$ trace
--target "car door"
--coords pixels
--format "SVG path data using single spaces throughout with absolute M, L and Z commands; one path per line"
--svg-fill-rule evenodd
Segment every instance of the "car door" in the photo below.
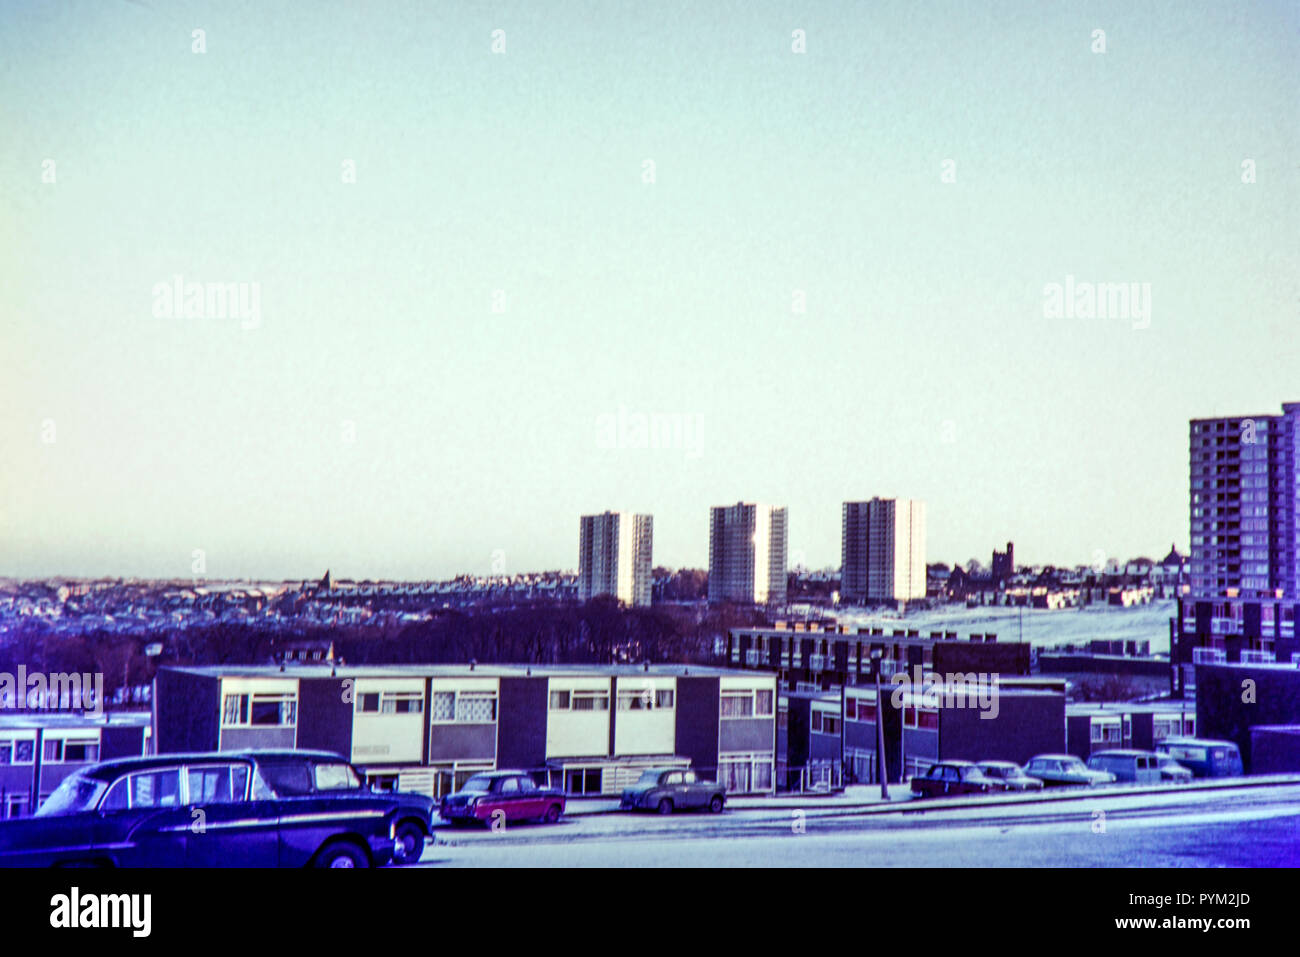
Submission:
M 683 784 L 687 797 L 688 805 L 693 808 L 701 808 L 707 806 L 710 797 L 704 784 L 698 780 L 696 772 L 688 770 L 683 772 Z
M 325 807 L 314 792 L 311 769 L 305 760 L 258 761 L 254 772 L 253 791 L 254 800 L 268 802 L 274 806 L 277 820 L 277 861 L 280 866 L 296 867 L 306 864 L 327 836 L 337 830 L 339 822 L 333 819 L 329 808 Z
M 179 765 L 151 768 L 121 776 L 109 787 L 99 805 L 95 839 L 95 849 L 122 867 L 182 867 L 185 863 L 187 830 L 190 820 L 188 812 L 182 803 L 181 769 Z
M 665 775 L 663 780 L 665 787 L 666 794 L 672 802 L 675 810 L 689 808 L 688 797 L 684 783 L 684 774 L 680 771 L 673 771 Z
M 526 802 L 520 790 L 519 779 L 513 776 L 500 778 L 494 791 L 494 809 L 498 808 L 504 812 L 506 822 L 527 818 L 526 807 Z
M 959 785 L 960 777 L 957 769 L 949 766 L 942 766 L 940 775 L 941 785 L 941 795 L 947 795 L 956 791 Z
M 528 775 L 520 775 L 517 780 L 517 785 L 519 792 L 519 816 L 530 819 L 542 816 L 546 810 L 545 798 L 537 784 Z
M 279 842 L 279 803 L 264 796 L 259 800 L 250 800 L 252 769 L 247 762 L 215 762 L 185 766 L 189 820 L 185 866 L 200 867 L 273 867 L 278 864 Z
M 936 765 L 931 768 L 928 776 L 926 780 L 926 795 L 931 797 L 942 796 L 946 791 L 946 782 L 945 775 L 947 770 L 945 766 L 941 765 Z

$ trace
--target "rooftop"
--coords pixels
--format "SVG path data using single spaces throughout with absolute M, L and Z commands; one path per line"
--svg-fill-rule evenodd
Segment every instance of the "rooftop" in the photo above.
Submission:
M 151 714 L 147 712 L 117 712 L 97 714 L 88 712 L 9 711 L 0 715 L 0 728 L 9 729 L 113 727 L 148 727 L 151 722 Z
M 159 671 L 173 671 L 215 677 L 311 678 L 420 677 L 516 677 L 601 676 L 634 677 L 648 674 L 656 676 L 738 677 L 751 679 L 764 673 L 751 670 L 721 668 L 690 664 L 610 665 L 588 664 L 476 664 L 396 664 L 332 665 L 324 664 L 286 664 L 283 669 L 278 665 L 245 665 L 166 667 Z M 767 675 L 775 681 L 775 672 Z

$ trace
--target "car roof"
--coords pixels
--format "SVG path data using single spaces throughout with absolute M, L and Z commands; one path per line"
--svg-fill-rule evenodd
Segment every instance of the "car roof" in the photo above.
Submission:
M 1158 746 L 1162 744 L 1188 744 L 1202 746 L 1227 747 L 1237 748 L 1237 745 L 1233 742 L 1225 740 L 1202 738 L 1187 736 L 1169 736 L 1156 743 Z
M 982 767 L 1006 767 L 1019 769 L 1020 766 L 1011 761 L 995 760 L 990 761 L 984 761 L 978 762 L 978 765 Z
M 182 752 L 114 759 L 81 769 L 79 773 L 86 776 L 104 779 L 126 772 L 141 771 L 180 764 L 207 763 L 219 761 L 248 760 L 258 763 L 274 763 L 281 760 L 300 759 L 327 760 L 335 762 L 347 760 L 336 753 L 320 750 L 262 749 L 246 749 L 237 751 L 207 752 Z
M 1103 751 L 1093 752 L 1089 757 L 1108 756 L 1131 757 L 1141 756 L 1146 757 L 1158 756 L 1153 752 L 1140 749 L 1108 749 Z
M 1080 760 L 1077 755 L 1061 753 L 1046 753 L 1033 756 L 1030 760 Z

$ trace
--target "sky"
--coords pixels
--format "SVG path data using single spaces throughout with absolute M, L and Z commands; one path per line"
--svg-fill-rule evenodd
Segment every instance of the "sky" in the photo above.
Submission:
M 1071 564 L 1187 550 L 1189 418 L 1276 412 L 1300 396 L 1300 13 L 1297 3 L 681 2 L 84 2 L 0 5 L 0 575 L 190 577 L 198 561 L 209 578 L 432 578 L 576 567 L 579 515 L 620 508 L 653 514 L 655 564 L 706 567 L 709 507 L 744 500 L 787 505 L 791 564 L 839 566 L 840 503 L 884 495 L 926 500 L 929 561 L 966 561 L 1014 539 L 1018 562 Z M 1128 312 L 1103 318 L 1050 313 L 1048 288 L 1137 283 Z M 247 309 L 223 316 L 207 289 L 241 283 Z M 654 443 L 637 425 L 651 416 L 665 426 Z

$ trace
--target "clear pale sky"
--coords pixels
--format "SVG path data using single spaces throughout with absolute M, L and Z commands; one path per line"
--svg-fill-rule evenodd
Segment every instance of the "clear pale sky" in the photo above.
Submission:
M 204 549 L 209 577 L 440 577 L 487 572 L 498 549 L 508 572 L 576 566 L 578 515 L 615 507 L 653 513 L 656 564 L 706 566 L 708 507 L 744 499 L 788 505 L 791 555 L 812 567 L 838 565 L 841 501 L 897 494 L 928 502 L 929 560 L 966 561 L 1014 539 L 1019 561 L 1070 563 L 1187 549 L 1187 420 L 1217 414 L 1272 414 L 1300 396 L 1300 9 L 1293 3 L 641 3 L 7 2 L 0 6 L 0 574 L 190 576 L 193 550 Z M 154 317 L 153 288 L 179 274 L 187 282 L 260 284 L 260 322 Z M 1151 320 L 1044 318 L 1044 285 L 1075 281 L 1151 283 Z M 619 411 L 700 418 L 699 451 L 605 446 L 596 425 Z M 206 30 L 206 53 L 192 53 L 193 29 Z M 793 30 L 806 31 L 806 54 L 791 52 Z M 1092 30 L 1105 30 L 1106 52 L 1092 53 Z M 494 29 L 505 30 L 505 54 L 491 52 Z

